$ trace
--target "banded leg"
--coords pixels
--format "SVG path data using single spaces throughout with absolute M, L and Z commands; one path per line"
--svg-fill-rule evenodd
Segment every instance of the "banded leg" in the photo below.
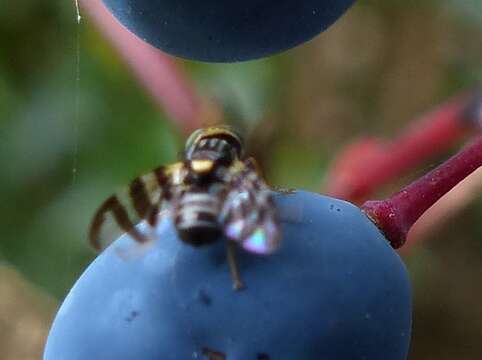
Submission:
M 90 226 L 89 235 L 90 242 L 95 249 L 99 250 L 101 246 L 99 238 L 100 232 L 108 214 L 110 214 L 121 230 L 130 234 L 138 243 L 144 243 L 151 238 L 138 230 L 135 226 L 140 220 L 146 220 L 151 228 L 157 224 L 159 210 L 168 193 L 168 181 L 169 177 L 165 167 L 158 167 L 149 173 L 133 180 L 123 195 L 125 202 L 120 202 L 120 196 L 116 195 L 110 196 L 101 206 L 97 211 Z M 133 211 L 128 211 L 131 207 Z
M 118 200 L 117 196 L 111 195 L 101 206 L 96 213 L 91 224 L 89 232 L 89 239 L 92 246 L 97 250 L 101 250 L 101 245 L 99 241 L 100 230 L 105 220 L 105 214 L 111 213 L 114 219 L 121 229 L 130 234 L 137 242 L 144 243 L 147 239 L 135 226 L 130 219 L 124 206 Z

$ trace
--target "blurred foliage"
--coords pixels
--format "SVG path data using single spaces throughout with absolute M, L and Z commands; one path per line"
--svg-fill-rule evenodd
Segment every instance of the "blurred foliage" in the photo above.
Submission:
M 451 10 L 455 11 L 460 13 L 461 19 L 463 21 L 472 21 L 480 25 L 482 22 L 482 2 L 478 0 L 466 0 L 462 1 L 452 0 L 445 0 L 444 2 L 449 6 Z
M 34 360 L 39 359 L 42 352 L 54 310 L 55 310 L 55 302 L 41 291 L 33 286 L 12 269 L 4 266 L 0 266 L 0 316 L 0 341 L 2 352 L 2 359 L 7 360 L 13 359 L 18 360 Z
M 173 161 L 182 147 L 183 138 L 171 121 L 155 107 L 118 56 L 87 19 L 77 26 L 74 2 L 33 0 L 16 2 L 7 0 L 0 5 L 0 203 L 1 225 L 0 258 L 12 265 L 38 287 L 60 300 L 94 256 L 86 241 L 86 230 L 93 212 L 103 199 L 134 177 L 157 165 Z M 362 0 L 330 30 L 307 44 L 273 58 L 235 65 L 218 65 L 184 62 L 202 93 L 220 99 L 227 111 L 227 121 L 241 128 L 272 183 L 284 187 L 296 187 L 319 191 L 328 163 L 346 143 L 360 135 L 394 136 L 415 116 L 456 92 L 482 79 L 482 2 L 478 0 L 464 1 L 401 1 Z M 407 258 L 414 282 L 416 306 L 412 359 L 477 359 L 482 352 L 482 311 L 478 299 L 482 298 L 482 229 L 480 225 L 482 202 L 481 198 L 434 235 L 432 239 Z M 18 296 L 36 302 L 36 295 L 26 292 Z M 412 179 L 432 165 L 428 165 L 402 180 Z M 379 192 L 380 196 L 399 187 L 401 182 Z M 11 341 L 1 335 L 0 343 Z

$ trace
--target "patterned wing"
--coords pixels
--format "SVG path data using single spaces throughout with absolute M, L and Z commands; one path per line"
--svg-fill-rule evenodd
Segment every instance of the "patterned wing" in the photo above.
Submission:
M 92 220 L 89 230 L 89 239 L 92 246 L 97 250 L 104 248 L 112 242 L 115 238 L 115 234 L 105 241 L 101 241 L 101 232 L 106 224 L 106 220 L 110 217 L 121 230 L 130 234 L 137 242 L 144 243 L 149 240 L 148 236 L 137 229 L 135 225 L 144 219 L 152 228 L 157 224 L 159 211 L 169 193 L 171 180 L 173 173 L 172 169 L 175 165 L 170 167 L 159 167 L 144 175 L 136 178 L 130 183 L 129 187 L 122 192 L 113 195 L 106 199 L 96 212 Z
M 246 250 L 259 254 L 271 254 L 279 247 L 281 236 L 280 225 L 270 189 L 259 175 L 255 161 L 250 158 L 244 162 L 244 166 L 230 184 L 228 193 L 225 201 L 221 219 L 223 223 L 224 233 L 229 239 L 239 243 Z

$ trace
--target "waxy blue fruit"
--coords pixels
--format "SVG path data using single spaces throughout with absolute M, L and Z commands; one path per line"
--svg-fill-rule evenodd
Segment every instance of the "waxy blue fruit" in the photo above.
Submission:
M 260 256 L 240 250 L 236 252 L 240 273 L 247 288 L 234 292 L 226 257 L 226 243 L 223 239 L 212 245 L 196 248 L 179 241 L 172 225 L 166 219 L 159 228 L 159 239 L 143 249 L 126 235 L 117 240 L 90 265 L 69 293 L 55 318 L 46 347 L 44 360 L 114 359 L 119 360 L 175 360 L 204 359 L 203 350 L 208 349 L 224 354 L 228 360 L 255 360 L 260 359 L 283 360 L 406 360 L 410 341 L 411 319 L 411 293 L 409 280 L 404 264 L 375 225 L 355 205 L 339 200 L 301 191 L 291 194 L 276 194 L 275 201 L 282 220 L 283 241 L 278 252 L 269 256 Z
M 233 62 L 264 57 L 291 48 L 308 40 L 324 30 L 340 17 L 355 0 L 247 0 L 241 1 L 207 0 L 105 0 L 103 1 L 118 20 L 139 37 L 170 54 L 190 59 L 213 62 Z

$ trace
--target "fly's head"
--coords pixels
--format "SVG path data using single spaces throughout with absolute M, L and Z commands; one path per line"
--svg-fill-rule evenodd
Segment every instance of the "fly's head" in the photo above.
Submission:
M 230 166 L 235 160 L 239 160 L 243 155 L 243 144 L 239 135 L 230 128 L 226 126 L 217 126 L 197 130 L 190 136 L 186 143 L 185 152 L 186 160 L 212 160 L 224 166 Z
M 233 163 L 241 158 L 243 154 L 243 147 L 241 138 L 229 127 L 221 126 L 198 129 L 190 136 L 186 143 L 185 156 L 189 170 L 189 182 L 200 185 L 223 181 L 223 174 Z

